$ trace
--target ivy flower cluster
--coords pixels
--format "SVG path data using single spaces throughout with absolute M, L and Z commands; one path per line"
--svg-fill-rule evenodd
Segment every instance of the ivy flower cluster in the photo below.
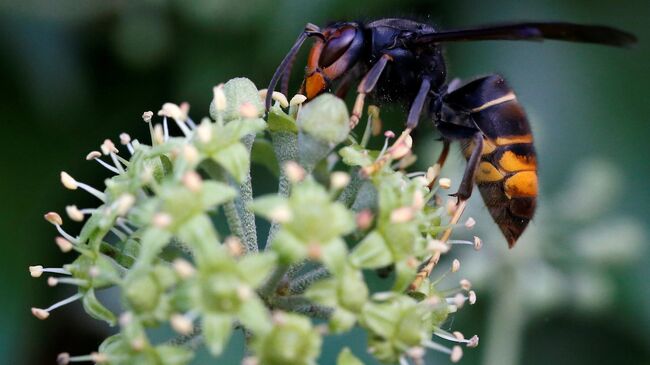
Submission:
M 197 123 L 189 117 L 189 104 L 165 103 L 157 113 L 145 112 L 142 117 L 152 138 L 149 146 L 124 133 L 119 136 L 120 149 L 109 139 L 85 158 L 98 163 L 110 173 L 102 188 L 92 187 L 61 171 L 61 185 L 70 190 L 83 190 L 100 200 L 97 208 L 66 207 L 67 218 L 84 224 L 79 233 L 66 232 L 62 216 L 51 211 L 44 218 L 57 229 L 56 245 L 63 252 L 75 253 L 71 262 L 59 268 L 29 267 L 32 277 L 48 276 L 48 284 L 74 286 L 74 294 L 46 308 L 32 307 L 33 316 L 44 321 L 60 306 L 80 300 L 87 315 L 117 327 L 115 334 L 99 344 L 97 351 L 87 355 L 59 354 L 58 364 L 90 361 L 99 364 L 149 364 L 178 365 L 190 363 L 200 345 L 216 357 L 223 352 L 235 330 L 245 333 L 247 352 L 241 364 L 290 365 L 316 364 L 327 339 L 359 327 L 367 332 L 369 353 L 384 364 L 422 364 L 428 349 L 447 353 L 453 363 L 461 359 L 464 347 L 477 347 L 479 338 L 446 331 L 448 316 L 477 298 L 466 278 L 450 284 L 447 276 L 458 271 L 461 263 L 454 259 L 449 270 L 416 280 L 421 264 L 449 252 L 453 244 L 469 244 L 478 249 L 482 241 L 447 240 L 452 228 L 472 228 L 474 220 L 457 223 L 455 201 L 445 205 L 438 192 L 451 186 L 449 179 L 438 179 L 439 165 L 422 172 L 406 172 L 415 160 L 410 136 L 384 131 L 385 143 L 381 150 L 368 149 L 368 142 L 382 133 L 378 109 L 371 107 L 365 131 L 359 140 L 350 132 L 349 113 L 343 101 L 327 93 L 306 104 L 302 94 L 290 98 L 274 91 L 275 104 L 266 115 L 261 101 L 267 94 L 242 77 L 214 87 L 209 117 Z M 277 194 L 253 196 L 251 162 L 266 167 L 279 178 Z M 118 288 L 121 307 L 108 309 L 97 297 L 96 292 L 112 287 Z M 177 334 L 162 342 L 150 339 L 151 328 L 169 325 Z M 347 348 L 338 355 L 338 365 L 362 364 L 361 360 Z M 256 216 L 270 221 L 270 230 L 264 233 L 256 227 Z M 381 290 L 370 290 L 369 279 L 385 284 Z

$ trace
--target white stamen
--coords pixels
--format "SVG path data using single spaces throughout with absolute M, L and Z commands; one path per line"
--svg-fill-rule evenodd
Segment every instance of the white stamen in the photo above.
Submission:
M 102 156 L 101 152 L 97 151 L 92 151 L 88 153 L 86 157 L 86 160 L 90 161 L 91 160 L 98 158 Z
M 471 306 L 472 305 L 476 303 L 477 297 L 475 291 L 471 290 L 470 290 L 468 294 L 468 300 Z
M 448 178 L 441 178 L 438 183 L 441 188 L 444 189 L 449 189 L 451 186 L 451 180 Z
M 32 314 L 36 317 L 41 320 L 44 320 L 48 318 L 49 316 L 49 312 L 43 309 L 39 308 L 32 307 L 31 310 Z
M 303 104 L 307 99 L 308 98 L 304 95 L 300 94 L 295 94 L 289 102 L 290 107 L 291 106 L 295 106 Z
M 452 350 L 449 348 L 437 343 L 430 340 L 424 340 L 422 343 L 423 346 L 427 348 L 447 354 L 451 354 Z
M 283 94 L 277 91 L 274 91 L 272 94 L 272 99 L 278 102 L 283 109 L 288 107 L 289 105 L 289 103 L 286 96 Z
M 84 214 L 78 209 L 76 205 L 69 205 L 65 208 L 67 214 L 71 220 L 78 222 L 80 222 L 84 220 Z
M 471 285 L 472 286 L 470 281 L 466 279 L 462 279 L 461 281 L 460 279 L 460 287 L 464 290 L 468 291 L 471 289 Z
M 105 202 L 105 194 L 94 188 L 86 184 L 77 181 L 68 174 L 62 170 L 61 174 L 61 181 L 63 185 L 67 188 L 71 190 L 76 190 L 77 188 L 81 188 L 92 195 Z
M 454 259 L 452 263 L 451 272 L 453 273 L 457 272 L 460 268 L 460 261 L 458 259 Z
M 413 197 L 413 201 L 412 205 L 415 210 L 420 210 L 424 207 L 425 203 L 424 195 L 422 191 L 417 189 L 414 193 Z
M 86 160 L 94 160 L 96 161 L 105 168 L 112 172 L 116 174 L 117 174 L 121 173 L 116 168 L 107 163 L 102 160 L 101 159 L 102 154 L 98 151 L 92 151 L 86 156 Z
M 164 131 L 163 132 L 163 128 L 160 124 L 156 124 L 153 128 L 152 137 L 152 141 L 154 145 L 159 145 L 164 143 L 166 139 L 166 135 Z
M 451 353 L 450 358 L 450 359 L 453 363 L 457 363 L 462 358 L 463 354 L 462 348 L 459 346 L 454 346 Z
M 63 224 L 62 219 L 58 213 L 54 212 L 49 212 L 44 215 L 45 220 L 54 225 L 61 225 Z
M 479 237 L 475 236 L 474 237 L 474 249 L 477 251 L 481 249 L 482 245 L 483 244 L 481 239 Z
M 82 298 L 83 294 L 82 293 L 78 293 L 74 295 L 58 302 L 45 309 L 43 309 L 45 312 L 49 312 L 53 311 L 53 310 L 71 303 L 81 298 Z
M 121 133 L 119 136 L 120 142 L 122 145 L 127 145 L 131 142 L 131 138 L 129 134 L 125 133 Z
M 55 237 L 55 242 L 59 248 L 63 253 L 66 253 L 72 250 L 74 246 L 73 245 L 72 243 L 63 237 L 59 236 Z
M 169 129 L 167 119 L 167 117 L 163 117 L 163 141 L 165 141 L 166 142 L 169 138 Z
M 143 113 L 142 117 L 143 121 L 147 123 L 151 123 L 152 118 L 154 114 L 152 111 L 147 111 Z
M 471 229 L 475 226 L 476 222 L 473 217 L 469 217 L 464 224 L 467 229 Z
M 99 146 L 101 150 L 104 155 L 108 155 L 112 153 L 117 153 L 119 152 L 115 145 L 114 144 L 110 139 L 105 139 L 103 143 Z
M 450 246 L 446 243 L 441 241 L 441 240 L 432 239 L 428 241 L 427 248 L 428 251 L 445 253 L 449 251 L 450 250 Z

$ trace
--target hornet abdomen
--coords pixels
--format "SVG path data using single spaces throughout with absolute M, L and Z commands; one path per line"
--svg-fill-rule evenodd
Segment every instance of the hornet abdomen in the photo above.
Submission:
M 480 79 L 462 87 L 462 93 L 466 97 L 465 106 L 472 105 L 467 109 L 470 118 L 483 135 L 484 141 L 480 160 L 475 177 L 475 182 L 491 215 L 512 247 L 523 232 L 534 214 L 538 192 L 537 164 L 530 125 L 523 109 L 517 100 L 514 93 L 500 76 L 496 75 Z M 473 149 L 473 142 L 467 140 L 463 145 L 463 153 L 468 159 Z

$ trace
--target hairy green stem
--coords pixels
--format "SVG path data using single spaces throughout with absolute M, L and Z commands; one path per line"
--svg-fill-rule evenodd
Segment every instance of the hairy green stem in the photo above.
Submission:
M 232 235 L 236 236 L 244 242 L 244 236 L 242 224 L 240 216 L 238 213 L 234 199 L 223 204 L 223 207 L 227 224 Z M 226 181 L 225 174 L 220 166 L 217 165 L 214 161 L 206 160 L 201 166 L 206 173 L 212 178 L 219 181 Z
M 276 308 L 288 311 L 307 315 L 313 318 L 328 319 L 334 310 L 330 307 L 315 304 L 308 299 L 302 296 L 289 296 L 287 297 L 280 297 L 274 300 L 273 304 Z
M 283 280 L 286 274 L 289 269 L 289 265 L 278 265 L 267 280 L 265 284 L 259 289 L 259 293 L 262 298 L 268 299 L 272 297 L 281 281 Z
M 247 252 L 257 252 L 258 250 L 257 234 L 254 213 L 246 207 L 253 201 L 253 195 L 251 179 L 250 166 L 244 182 L 239 187 L 240 196 L 234 201 L 241 220 L 243 231 L 243 240 L 247 249 Z M 244 137 L 242 141 L 250 155 L 255 137 L 254 133 Z
M 284 164 L 289 161 L 295 161 L 298 159 L 297 136 L 295 133 L 285 131 L 271 132 L 272 145 L 278 162 L 280 166 L 280 173 L 278 189 L 278 195 L 282 197 L 288 197 L 290 192 L 291 186 L 290 182 L 287 177 L 283 168 Z M 280 226 L 276 221 L 271 224 L 266 243 L 266 249 L 270 248 L 274 238 Z
M 345 188 L 341 193 L 337 200 L 342 203 L 349 208 L 354 202 L 361 186 L 364 181 L 359 174 L 359 167 L 355 167 L 351 169 L 349 173 L 351 177 L 349 184 Z
M 290 294 L 301 294 L 305 292 L 308 287 L 312 284 L 317 281 L 331 276 L 331 273 L 324 267 L 320 267 L 308 272 L 297 278 L 290 283 L 289 290 Z

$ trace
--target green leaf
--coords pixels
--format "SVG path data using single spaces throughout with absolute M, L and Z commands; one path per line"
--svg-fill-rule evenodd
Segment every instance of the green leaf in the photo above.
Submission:
M 217 356 L 221 354 L 226 344 L 230 338 L 232 330 L 232 317 L 228 315 L 218 314 L 205 314 L 203 317 L 203 331 L 206 345 L 212 355 Z
M 156 228 L 151 227 L 144 232 L 141 241 L 140 255 L 137 260 L 138 263 L 151 263 L 159 254 L 162 250 L 169 242 L 171 238 L 171 234 L 169 232 Z
M 187 348 L 177 346 L 167 345 L 160 345 L 156 347 L 156 351 L 163 365 L 183 365 L 187 364 L 191 361 L 194 356 L 193 351 Z
M 269 275 L 275 266 L 277 258 L 274 252 L 265 252 L 263 253 L 252 254 L 244 257 L 239 261 L 238 266 L 239 270 L 245 277 L 246 282 L 253 287 L 258 288 Z
M 276 194 L 270 194 L 255 198 L 253 202 L 247 207 L 255 213 L 262 216 L 269 220 L 273 219 L 271 217 L 274 210 L 284 205 L 288 207 L 288 202 L 286 198 L 281 197 Z
M 271 330 L 272 326 L 268 310 L 262 301 L 258 297 L 254 297 L 242 303 L 238 315 L 239 319 L 243 325 L 257 335 L 264 335 Z
M 270 132 L 288 132 L 297 133 L 298 129 L 295 120 L 291 117 L 282 111 L 280 107 L 274 106 L 269 110 L 268 117 L 268 127 Z
M 353 355 L 351 351 L 348 347 L 345 347 L 340 353 L 337 359 L 337 364 L 335 365 L 364 365 L 363 362 Z
M 278 162 L 272 145 L 269 141 L 261 139 L 256 139 L 253 145 L 251 155 L 251 159 L 253 163 L 263 166 L 269 170 L 276 178 L 280 175 L 279 163 Z
M 393 256 L 382 236 L 376 230 L 369 233 L 353 250 L 349 257 L 350 263 L 355 266 L 361 268 L 378 268 L 386 266 L 392 263 Z
M 94 289 L 91 288 L 84 293 L 82 301 L 85 311 L 92 317 L 96 319 L 106 321 L 110 326 L 114 326 L 116 322 L 116 318 L 114 314 L 109 310 L 101 304 L 95 296 Z
M 219 151 L 211 157 L 227 171 L 228 171 L 237 182 L 242 183 L 248 174 L 250 164 L 249 153 L 246 148 L 242 143 L 235 143 Z

